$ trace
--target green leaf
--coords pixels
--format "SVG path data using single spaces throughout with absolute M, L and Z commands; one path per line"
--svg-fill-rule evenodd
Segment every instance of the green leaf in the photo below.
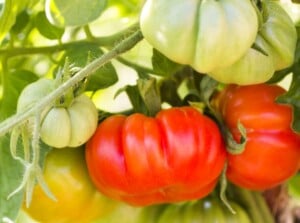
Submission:
M 141 113 L 147 115 L 148 115 L 149 111 L 148 113 L 147 107 L 142 97 L 141 97 L 139 89 L 137 85 L 132 86 L 128 85 L 120 89 L 119 90 L 116 94 L 116 96 L 122 92 L 125 91 L 128 96 L 129 99 L 132 105 L 134 113 L 135 112 Z
M 3 95 L 2 99 L 0 102 L 0 120 L 2 120 L 6 118 L 15 113 L 16 109 L 16 106 L 19 95 L 25 86 L 30 83 L 38 79 L 38 77 L 33 73 L 29 71 L 25 70 L 17 70 L 8 74 L 6 77 L 7 79 L 5 83 Z
M 1 4 L 2 6 L 0 14 L 0 44 L 4 38 L 7 34 L 8 32 L 15 23 L 18 14 L 27 7 L 31 7 L 39 1 L 37 0 L 5 0 L 3 4 Z
M 19 193 L 12 197 L 8 201 L 7 196 L 18 186 L 22 178 L 23 167 L 19 162 L 13 159 L 10 153 L 9 146 L 9 136 L 4 136 L 0 138 L 0 186 L 1 184 L 0 191 L 0 222 L 5 222 L 2 220 L 9 219 L 15 221 L 17 217 L 20 208 L 22 204 L 23 198 L 22 193 Z
M 161 76 L 169 76 L 175 73 L 180 70 L 183 66 L 172 61 L 155 49 L 153 49 L 152 62 L 153 69 L 155 74 L 157 74 Z
M 107 0 L 87 0 L 83 1 L 79 0 L 63 0 L 65 1 L 57 0 L 46 0 L 45 7 L 47 16 L 50 22 L 58 26 L 82 26 L 87 24 L 93 21 L 99 17 L 107 6 Z
M 146 106 L 149 113 L 149 115 L 154 116 L 157 112 L 161 110 L 161 101 L 159 91 L 156 84 L 156 79 L 154 78 L 150 78 L 148 79 L 139 79 L 137 80 L 137 84 L 139 91 L 140 94 Z
M 293 116 L 292 129 L 297 132 L 300 132 L 300 74 L 300 65 L 296 65 L 294 71 L 292 78 L 292 81 L 289 90 L 284 94 L 279 96 L 276 100 L 277 103 L 287 104 L 292 106 L 293 108 Z
M 61 66 L 64 62 L 66 57 L 68 57 L 70 62 L 73 66 L 82 68 L 86 66 L 89 62 L 95 58 L 100 57 L 103 53 L 96 44 L 79 44 L 79 45 L 68 49 L 65 54 L 65 56 L 61 62 Z M 106 88 L 116 83 L 118 79 L 117 73 L 114 67 L 110 62 L 96 71 L 88 78 L 88 82 L 86 90 L 93 91 L 100 89 Z
M 288 181 L 288 188 L 289 194 L 293 196 L 293 197 L 297 197 L 299 200 L 300 196 L 300 173 L 299 173 L 295 175 Z
M 64 33 L 64 29 L 59 27 L 55 26 L 49 22 L 44 11 L 40 11 L 36 16 L 34 20 L 36 28 L 37 28 L 41 35 L 42 35 L 49 39 L 60 39 Z
M 23 197 L 22 193 L 17 194 L 8 200 L 7 201 L 7 196 L 17 187 L 21 181 L 23 168 L 21 164 L 17 161 L 13 159 L 10 153 L 9 146 L 9 138 L 7 135 L 0 138 L 0 202 L 0 221 L 2 222 L 3 218 L 8 218 L 12 220 L 16 219 L 18 213 L 22 203 Z M 16 70 L 6 76 L 7 80 L 6 80 L 0 110 L 0 120 L 3 120 L 11 115 L 15 113 L 17 101 L 19 95 L 23 88 L 29 83 L 37 79 L 37 76 L 30 72 L 25 70 Z
M 16 18 L 16 21 L 14 25 L 12 26 L 11 31 L 12 33 L 17 34 L 21 33 L 21 32 L 27 25 L 29 23 L 30 17 L 27 11 L 28 10 L 23 10 L 21 13 L 20 12 Z

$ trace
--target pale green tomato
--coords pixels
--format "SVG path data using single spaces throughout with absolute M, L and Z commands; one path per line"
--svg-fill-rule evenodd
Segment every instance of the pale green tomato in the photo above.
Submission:
M 43 142 L 50 146 L 58 148 L 69 147 L 77 147 L 85 143 L 92 135 L 96 129 L 98 120 L 98 114 L 97 109 L 91 99 L 83 94 L 81 96 L 75 97 L 68 107 L 56 107 L 53 105 L 49 104 L 49 106 L 42 111 L 40 127 L 41 128 L 40 135 Z M 50 93 L 54 88 L 55 84 L 55 80 L 42 78 L 37 81 L 30 84 L 24 88 L 19 97 L 17 107 L 17 112 L 22 112 L 28 109 Z M 31 132 L 32 119 L 28 123 L 28 128 Z
M 250 0 L 185 0 L 147 0 L 142 10 L 140 20 L 140 26 L 145 39 L 156 49 L 172 60 L 178 63 L 190 65 L 196 70 L 203 73 L 229 66 L 242 57 L 251 46 L 255 40 L 258 29 L 258 19 L 256 11 Z
M 293 22 L 289 16 L 281 7 L 278 3 L 274 1 L 267 0 L 262 2 L 262 9 L 261 13 L 262 17 L 262 23 L 256 38 L 255 43 L 263 52 L 253 48 L 250 48 L 247 53 L 232 65 L 225 68 L 214 70 L 208 74 L 218 81 L 225 83 L 233 83 L 241 85 L 245 85 L 261 83 L 265 82 L 271 78 L 276 70 L 280 70 L 293 64 L 297 38 L 297 33 Z
M 48 95 L 54 88 L 54 84 L 53 80 L 44 78 L 42 78 L 26 86 L 21 93 L 18 100 L 17 105 L 17 112 L 23 112 L 28 109 L 32 106 L 42 98 Z
M 137 223 L 250 223 L 252 222 L 250 217 L 244 208 L 235 202 L 229 201 L 230 206 L 236 211 L 236 214 L 231 213 L 227 207 L 219 200 L 212 197 L 207 197 L 200 200 L 183 203 L 177 203 L 164 205 L 152 206 L 144 208 L 139 215 Z
M 96 129 L 97 125 L 98 115 L 97 110 L 94 104 L 89 97 L 83 94 L 74 99 L 70 106 L 66 108 L 60 107 L 54 107 L 50 109 L 43 120 L 41 124 L 41 137 L 42 141 L 49 145 L 57 148 L 70 147 L 77 147 L 85 143 L 93 134 Z

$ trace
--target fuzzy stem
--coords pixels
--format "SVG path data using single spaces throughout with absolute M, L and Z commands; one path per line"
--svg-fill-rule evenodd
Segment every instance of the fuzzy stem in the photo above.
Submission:
M 110 51 L 104 54 L 99 58 L 96 59 L 81 70 L 77 73 L 71 78 L 49 94 L 42 100 L 37 103 L 32 107 L 26 111 L 20 114 L 17 114 L 8 118 L 1 123 L 0 124 L 0 136 L 4 135 L 11 129 L 15 126 L 22 124 L 28 118 L 36 113 L 36 111 L 41 111 L 51 103 L 57 98 L 64 94 L 64 92 L 85 78 L 93 73 L 98 69 L 107 63 L 121 54 L 124 53 L 134 47 L 137 43 L 143 39 L 143 36 L 140 30 L 136 30 L 132 35 L 125 39 L 117 45 Z

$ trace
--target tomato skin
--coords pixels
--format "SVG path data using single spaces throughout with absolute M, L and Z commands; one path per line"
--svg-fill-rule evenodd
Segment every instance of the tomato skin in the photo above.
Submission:
M 232 154 L 228 154 L 228 161 L 227 178 L 235 184 L 248 189 L 261 190 L 267 189 L 275 186 L 283 182 L 296 173 L 299 167 L 300 159 L 300 135 L 292 131 L 291 127 L 292 115 L 292 109 L 289 105 L 278 104 L 274 102 L 277 97 L 285 92 L 284 88 L 274 85 L 261 84 L 257 85 L 245 86 L 230 85 L 217 96 L 216 103 L 225 123 L 237 141 L 239 140 L 240 134 L 236 127 L 239 120 L 245 128 L 247 132 L 247 139 L 245 149 L 241 154 L 236 155 Z
M 44 170 L 44 178 L 49 188 L 58 201 L 54 201 L 43 192 L 40 186 L 35 186 L 32 199 L 29 208 L 23 206 L 23 210 L 31 217 L 35 220 L 45 223 L 70 223 L 74 222 L 89 223 L 106 215 L 113 211 L 117 204 L 116 202 L 99 193 L 94 186 L 91 181 L 88 174 L 84 157 L 84 148 L 70 148 L 62 150 L 54 149 L 47 155 Z
M 86 145 L 86 159 L 90 175 L 97 188 L 103 193 L 115 199 L 124 201 L 132 205 L 143 206 L 158 203 L 173 202 L 201 198 L 212 191 L 224 166 L 226 153 L 221 135 L 216 124 L 192 107 L 183 107 L 163 110 L 154 117 L 147 117 L 141 114 L 133 114 L 129 116 L 116 115 L 108 118 L 99 125 L 94 135 Z

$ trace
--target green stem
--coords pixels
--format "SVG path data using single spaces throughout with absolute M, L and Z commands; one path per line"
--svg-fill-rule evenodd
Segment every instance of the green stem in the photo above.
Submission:
M 51 103 L 57 98 L 64 94 L 68 89 L 75 85 L 86 77 L 92 74 L 98 69 L 107 63 L 112 59 L 129 50 L 134 47 L 137 43 L 143 39 L 143 36 L 140 30 L 138 30 L 118 44 L 117 46 L 110 51 L 104 54 L 99 58 L 96 59 L 81 70 L 77 73 L 71 78 L 56 89 L 48 95 L 42 100 L 37 103 L 32 107 L 25 112 L 14 115 L 0 123 L 0 136 L 4 135 L 14 127 L 21 124 L 31 116 L 35 114 L 38 111 L 40 111 Z
M 131 33 L 138 28 L 136 24 L 129 28 L 125 31 L 121 31 L 117 33 L 110 36 L 94 38 L 93 40 L 81 40 L 64 43 L 57 45 L 51 46 L 29 47 L 10 48 L 6 49 L 0 49 L 0 55 L 3 55 L 7 57 L 7 58 L 12 57 L 24 55 L 41 54 L 49 54 L 61 51 L 78 46 L 83 45 L 90 43 L 92 43 L 96 44 L 100 46 L 111 46 L 124 37 L 124 32 Z

